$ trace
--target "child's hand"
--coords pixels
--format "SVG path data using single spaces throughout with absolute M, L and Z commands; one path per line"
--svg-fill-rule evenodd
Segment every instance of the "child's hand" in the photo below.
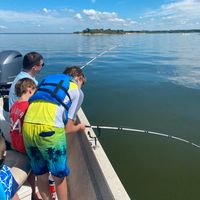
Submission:
M 83 123 L 79 124 L 80 131 L 84 131 L 86 127 L 85 128 L 85 124 L 81 124 Z

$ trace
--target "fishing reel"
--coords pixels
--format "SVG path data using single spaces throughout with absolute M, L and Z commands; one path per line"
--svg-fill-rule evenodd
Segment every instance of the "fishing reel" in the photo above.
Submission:
M 92 136 L 89 130 L 88 133 L 89 138 L 94 139 L 94 144 L 95 142 L 94 148 L 98 147 L 97 146 L 97 141 L 101 135 L 101 127 L 100 129 L 97 125 L 97 129 L 96 127 L 97 131 L 97 132 L 96 136 Z M 87 126 L 85 127 L 87 128 L 91 128 L 91 126 L 89 125 Z

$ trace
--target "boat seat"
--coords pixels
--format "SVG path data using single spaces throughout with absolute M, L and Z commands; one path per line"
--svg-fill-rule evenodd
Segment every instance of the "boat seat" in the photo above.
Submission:
M 20 188 L 26 180 L 31 170 L 31 168 L 29 164 L 29 160 L 27 156 L 22 154 L 22 153 L 17 152 L 12 150 L 8 150 L 6 156 L 5 162 L 6 164 L 10 169 L 12 174 L 19 185 Z

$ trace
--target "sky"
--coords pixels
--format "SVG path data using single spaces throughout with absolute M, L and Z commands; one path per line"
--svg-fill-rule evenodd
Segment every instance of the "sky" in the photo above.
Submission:
M 0 0 L 0 33 L 39 33 L 43 32 L 58 33 L 70 33 L 76 31 L 81 31 L 87 28 L 93 28 L 133 30 L 163 30 L 186 29 L 200 29 L 200 0 Z

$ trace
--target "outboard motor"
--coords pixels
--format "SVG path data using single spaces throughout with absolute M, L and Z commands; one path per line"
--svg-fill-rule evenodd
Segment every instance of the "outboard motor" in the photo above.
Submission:
M 1 102 L 0 107 L 0 131 L 3 135 L 6 141 L 6 142 L 10 143 L 11 142 L 10 135 L 10 129 L 9 110 L 9 103 L 8 99 L 9 91 L 11 85 L 13 81 L 22 68 L 23 60 L 22 54 L 20 52 L 16 51 L 8 50 L 10 51 L 4 51 L 0 52 L 0 98 Z
M 8 99 L 9 89 L 10 87 L 17 74 L 21 71 L 23 62 L 23 58 L 21 53 L 17 51 L 11 50 L 6 50 L 8 51 L 4 51 L 0 52 L 0 96 L 3 97 L 3 105 L 4 111 L 10 112 L 9 111 Z

